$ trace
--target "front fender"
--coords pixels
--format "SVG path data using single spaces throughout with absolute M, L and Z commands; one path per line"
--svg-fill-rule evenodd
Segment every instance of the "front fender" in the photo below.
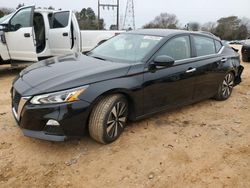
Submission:
M 134 107 L 134 112 L 135 116 L 140 116 L 143 112 L 143 89 L 141 88 L 143 79 L 143 74 L 139 74 L 141 75 L 130 76 L 126 76 L 110 80 L 108 80 L 96 83 L 90 85 L 86 91 L 79 98 L 92 104 L 93 104 L 97 103 L 100 98 L 104 96 L 110 95 L 116 93 L 120 93 L 124 94 L 133 105 Z

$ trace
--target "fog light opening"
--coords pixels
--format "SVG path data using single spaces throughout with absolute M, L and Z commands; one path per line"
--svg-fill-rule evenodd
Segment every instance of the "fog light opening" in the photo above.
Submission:
M 59 122 L 55 120 L 51 120 L 53 119 L 49 120 L 48 121 L 46 124 L 48 126 L 60 126 Z

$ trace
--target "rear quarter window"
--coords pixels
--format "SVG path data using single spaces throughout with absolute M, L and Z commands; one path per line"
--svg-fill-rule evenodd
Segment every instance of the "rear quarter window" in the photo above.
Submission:
M 193 36 L 194 40 L 194 45 L 196 50 L 197 56 L 202 56 L 209 55 L 217 53 L 216 52 L 214 41 L 215 40 L 207 37 L 199 36 Z
M 215 40 L 215 43 L 216 53 L 218 53 L 222 47 L 222 45 L 220 41 Z

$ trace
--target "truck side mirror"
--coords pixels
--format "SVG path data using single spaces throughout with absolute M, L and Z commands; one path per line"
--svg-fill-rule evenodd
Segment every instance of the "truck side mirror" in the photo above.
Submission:
M 9 24 L 7 23 L 3 23 L 5 24 L 0 24 L 0 31 L 8 32 L 9 30 Z

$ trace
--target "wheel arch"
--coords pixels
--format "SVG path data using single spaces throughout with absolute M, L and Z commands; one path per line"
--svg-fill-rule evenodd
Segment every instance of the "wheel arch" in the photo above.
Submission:
M 96 98 L 92 103 L 90 107 L 90 110 L 89 117 L 95 105 L 97 105 L 101 99 L 102 100 L 105 97 L 109 95 L 120 94 L 122 95 L 127 99 L 129 108 L 129 120 L 134 120 L 135 118 L 135 101 L 134 101 L 132 96 L 129 90 L 121 88 L 117 88 L 115 89 L 111 89 L 107 91 L 104 92 L 97 97 Z
M 229 73 L 233 73 L 234 76 L 236 76 L 236 70 L 235 69 L 231 69 L 227 71 L 225 75 Z

